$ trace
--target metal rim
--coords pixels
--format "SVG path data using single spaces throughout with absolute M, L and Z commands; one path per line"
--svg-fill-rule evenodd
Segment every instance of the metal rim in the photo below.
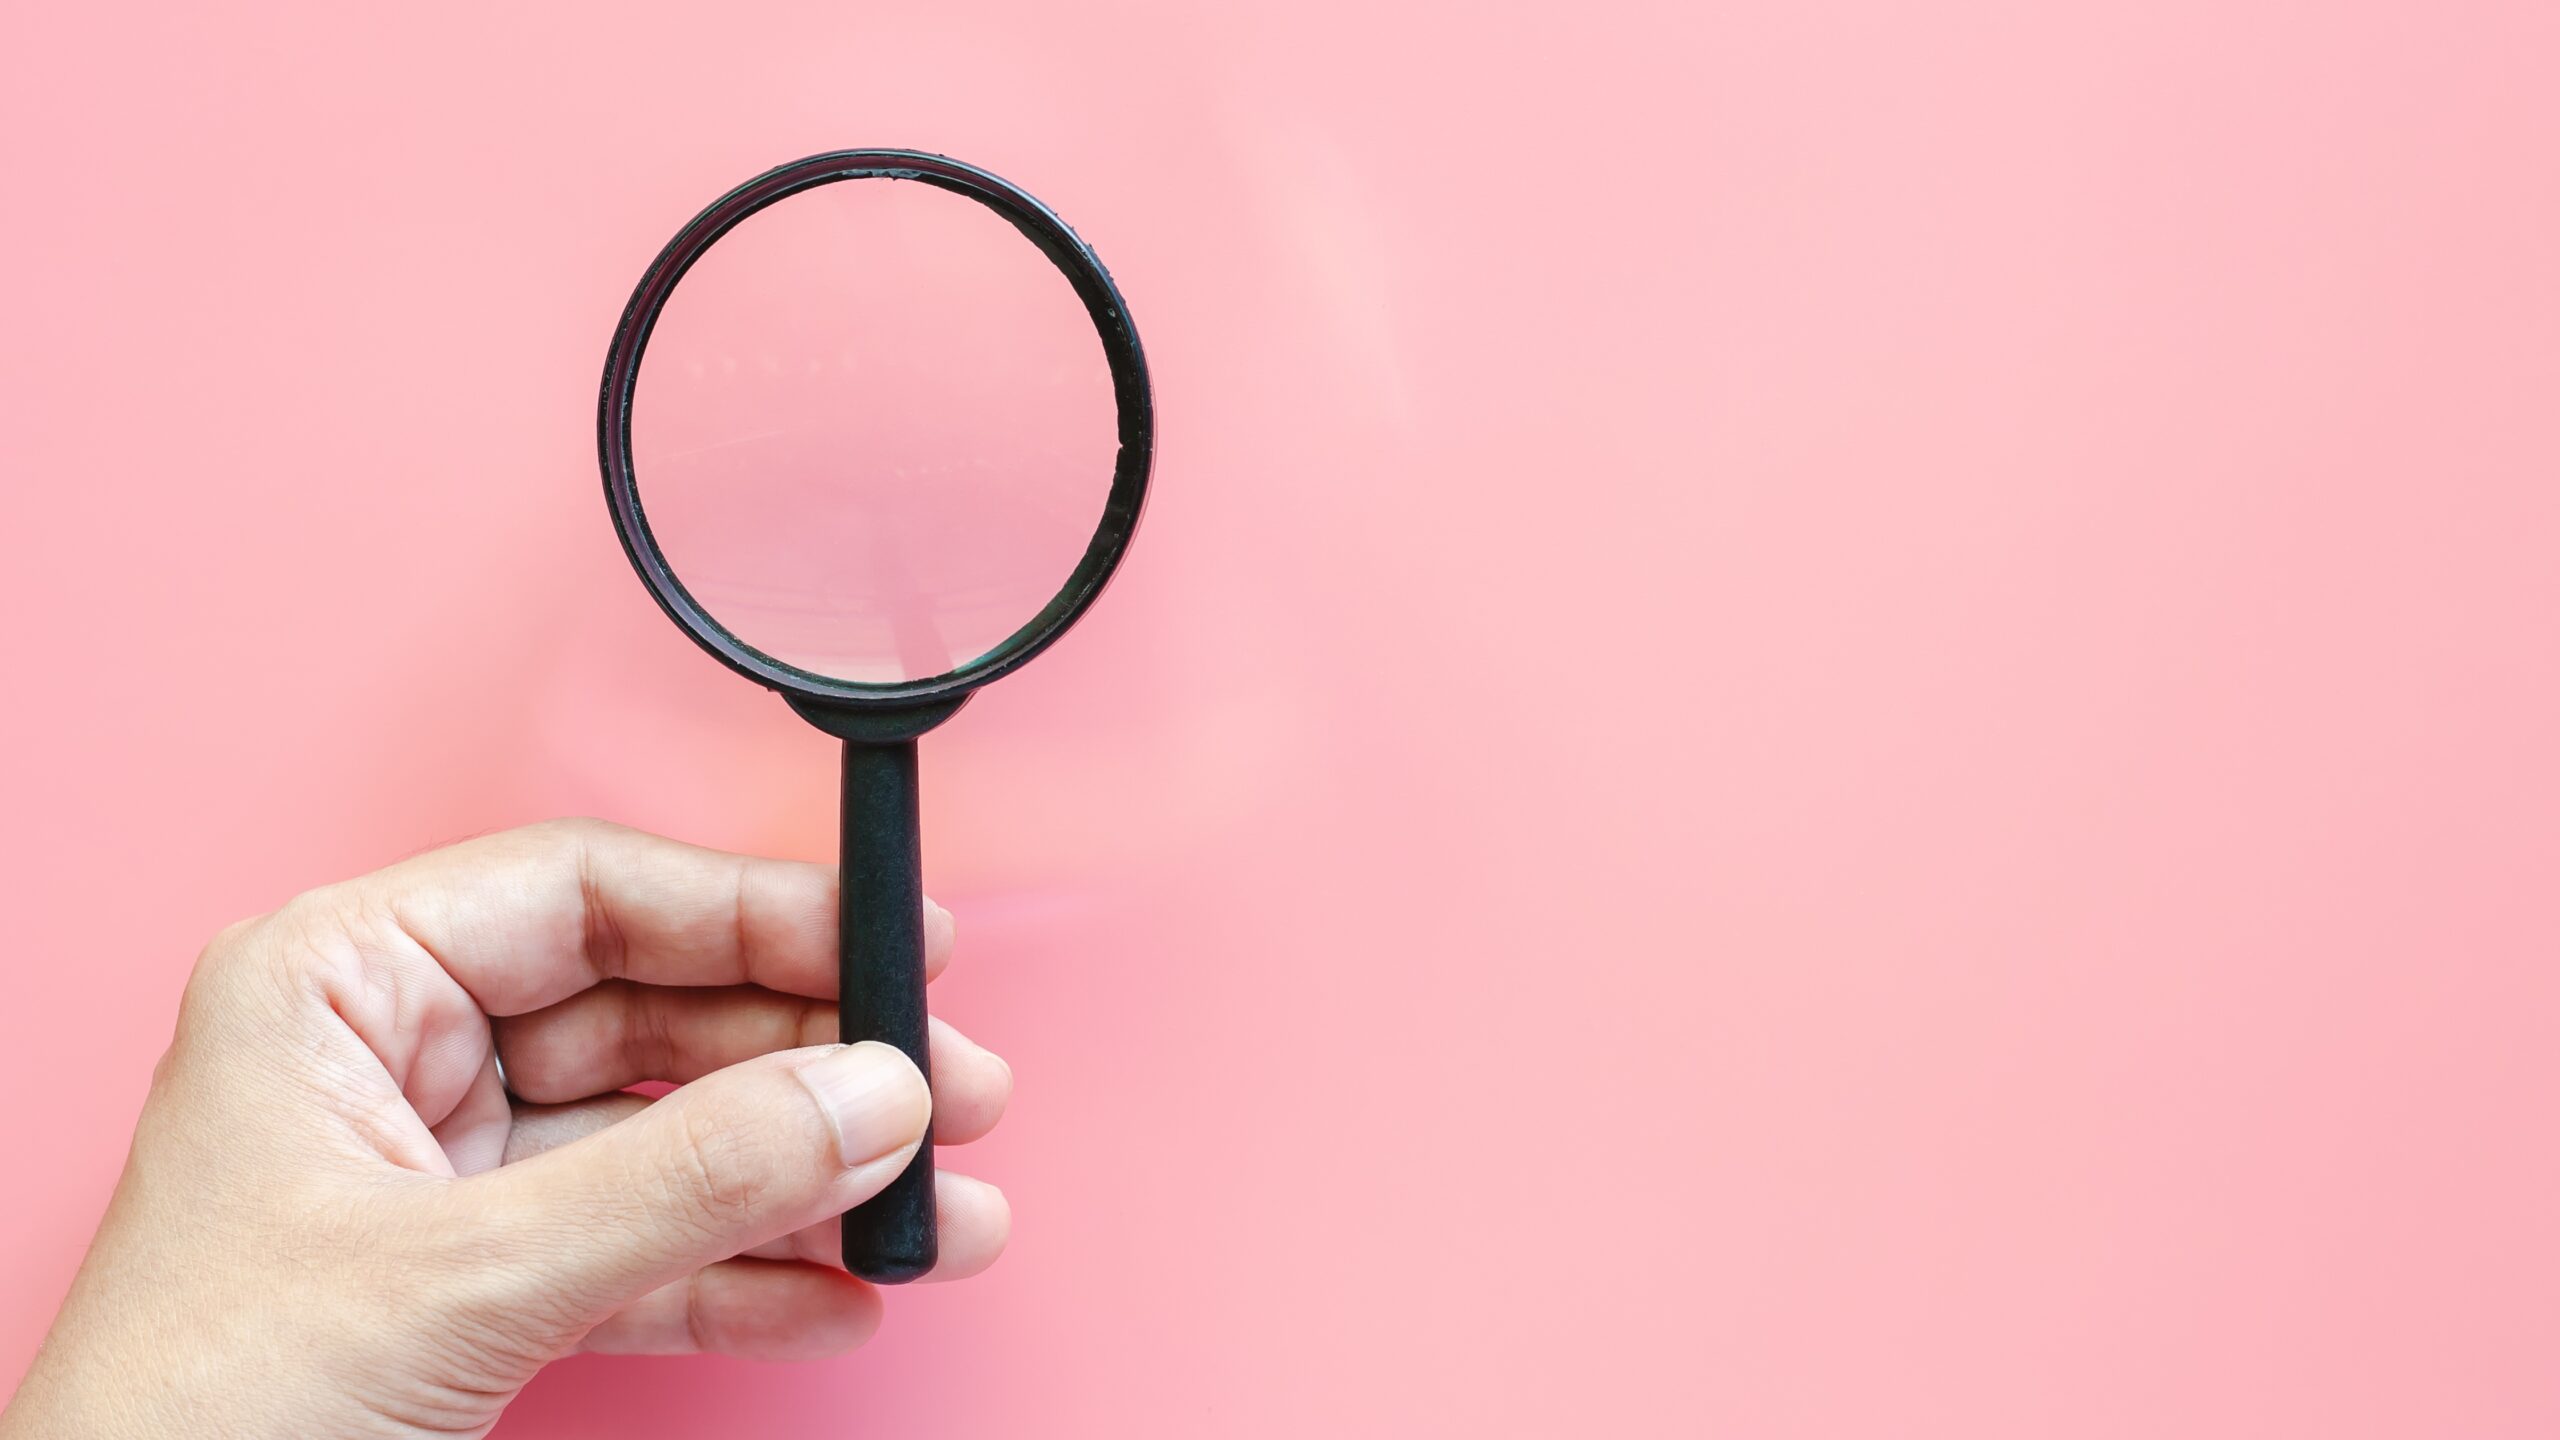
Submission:
M 982 169 L 940 156 L 904 150 L 868 149 L 825 153 L 780 166 L 732 190 L 701 212 L 663 249 L 639 282 L 616 328 L 604 373 L 598 420 L 599 453 L 608 503 L 625 554 L 659 606 L 703 648 L 730 668 L 785 694 L 838 706 L 903 708 L 959 696 L 1020 666 L 1057 639 L 1100 594 L 1136 531 L 1151 470 L 1153 431 L 1151 392 L 1141 344 L 1116 286 L 1097 255 L 1058 216 L 1026 191 Z M 678 281 L 710 246 L 746 218 L 783 199 L 816 185 L 864 179 L 913 180 L 972 199 L 996 212 L 1042 251 L 1073 285 L 1102 341 L 1114 385 L 1119 441 L 1112 482 L 1101 520 L 1076 568 L 1047 606 L 993 649 L 956 670 L 912 681 L 869 683 L 840 680 L 792 666 L 754 647 L 720 624 L 684 588 L 649 531 L 632 466 L 629 424 L 637 377 L 651 330 Z

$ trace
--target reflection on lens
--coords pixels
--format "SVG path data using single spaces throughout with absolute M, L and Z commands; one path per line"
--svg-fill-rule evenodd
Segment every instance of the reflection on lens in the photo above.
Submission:
M 1068 580 L 1102 520 L 1118 446 L 1114 393 L 1100 337 L 1065 276 L 1000 216 L 967 198 L 908 181 L 869 177 L 821 185 L 758 211 L 708 249 L 673 290 L 645 346 L 631 409 L 632 472 L 647 527 L 679 582 L 721 627 L 776 660 L 838 681 L 893 683 L 938 677 L 986 655 L 1040 612 Z

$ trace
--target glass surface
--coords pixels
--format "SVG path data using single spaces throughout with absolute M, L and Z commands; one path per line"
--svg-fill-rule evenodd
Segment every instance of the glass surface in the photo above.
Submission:
M 643 517 L 674 574 L 705 611 L 741 640 L 779 661 L 838 680 L 887 684 L 936 677 L 980 658 L 1033 618 L 1064 585 L 1100 525 L 1117 450 L 1115 401 L 1101 339 L 1065 276 L 1001 216 L 972 200 L 911 181 L 871 178 L 828 183 L 769 205 L 713 244 L 671 292 L 639 364 L 632 411 L 632 466 Z

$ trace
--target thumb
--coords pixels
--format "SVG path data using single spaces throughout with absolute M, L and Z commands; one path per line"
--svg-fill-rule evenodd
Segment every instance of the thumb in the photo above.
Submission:
M 541 1234 L 529 1266 L 556 1300 L 602 1313 L 683 1274 L 840 1213 L 876 1193 L 898 1175 L 929 1135 L 931 1102 L 924 1077 L 903 1052 L 875 1041 L 778 1052 L 732 1066 L 674 1091 L 649 1108 L 566 1146 L 477 1177 L 492 1185 L 496 1213 Z

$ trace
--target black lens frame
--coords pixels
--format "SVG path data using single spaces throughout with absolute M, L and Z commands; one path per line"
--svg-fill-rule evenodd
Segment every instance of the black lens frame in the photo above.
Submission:
M 973 165 L 924 152 L 862 148 L 816 155 L 772 169 L 722 196 L 678 232 L 646 271 L 616 327 L 603 378 L 598 419 L 599 453 L 609 508 L 625 554 L 659 606 L 703 648 L 730 668 L 796 701 L 816 702 L 827 709 L 905 709 L 957 700 L 1033 658 L 1066 630 L 1101 593 L 1137 529 L 1152 467 L 1154 424 L 1151 389 L 1142 347 L 1116 285 L 1093 249 L 1047 206 L 1019 187 Z M 649 530 L 631 461 L 630 416 L 639 370 L 651 332 L 665 303 L 692 264 L 728 231 L 772 204 L 820 184 L 882 179 L 917 181 L 979 202 L 1007 220 L 1062 272 L 1082 300 L 1104 346 L 1114 388 L 1119 436 L 1111 488 L 1100 522 L 1076 568 L 1044 608 L 989 652 L 945 674 L 892 683 L 851 682 L 800 669 L 758 650 L 720 624 L 686 591 Z

